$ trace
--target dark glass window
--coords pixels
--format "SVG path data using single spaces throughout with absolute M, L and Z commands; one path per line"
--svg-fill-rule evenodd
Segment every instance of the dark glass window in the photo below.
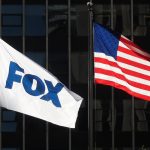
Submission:
M 19 0 L 2 0 L 1 10 L 1 36 L 6 42 L 19 51 L 24 53 L 30 58 L 45 68 L 46 68 L 68 87 L 73 91 L 77 93 L 84 98 L 83 102 L 79 111 L 75 129 L 70 129 L 58 126 L 29 116 L 25 116 L 25 128 L 23 128 L 23 115 L 6 109 L 2 109 L 2 150 L 23 150 L 23 136 L 25 136 L 25 150 L 47 150 L 46 147 L 53 150 L 81 150 L 87 150 L 89 145 L 88 128 L 89 115 L 88 104 L 89 89 L 88 88 L 88 26 L 89 22 L 88 9 L 86 5 L 87 1 L 71 0 L 71 8 L 68 7 L 68 0 L 48 0 L 48 5 L 46 8 L 46 0 L 27 0 L 23 1 Z M 94 101 L 93 110 L 94 114 L 93 119 L 94 131 L 93 135 L 94 141 L 94 148 L 98 150 L 104 149 L 108 150 L 112 149 L 112 142 L 114 137 L 115 150 L 126 149 L 130 150 L 133 149 L 132 137 L 133 133 L 132 122 L 133 124 L 132 115 L 133 97 L 122 91 L 105 85 L 96 85 L 94 88 Z M 95 21 L 122 34 L 131 39 L 145 50 L 150 53 L 150 47 L 149 43 L 150 35 L 150 4 L 149 0 L 138 0 L 133 2 L 133 8 L 131 6 L 131 0 L 113 0 L 113 7 L 111 7 L 111 0 L 95 0 L 93 8 Z M 134 133 L 135 137 L 135 149 L 150 149 L 149 137 L 150 121 L 150 115 L 149 102 L 136 99 L 134 99 L 135 122 L 135 129 Z M 133 9 L 133 36 L 131 32 L 132 30 L 131 10 Z M 112 102 L 114 102 L 114 109 L 115 111 L 112 119 Z M 48 28 L 46 28 L 46 22 L 48 22 Z M 22 9 L 25 8 L 24 15 Z M 112 128 L 114 120 L 114 129 Z M 25 131 L 25 135 L 23 135 L 23 131 Z M 23 6 L 23 2 L 25 2 L 24 7 Z M 114 130 L 114 135 L 112 135 Z

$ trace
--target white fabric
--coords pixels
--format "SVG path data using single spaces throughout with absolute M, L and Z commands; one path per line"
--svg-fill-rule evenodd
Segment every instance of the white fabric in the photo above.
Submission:
M 75 123 L 78 115 L 78 111 L 82 101 L 82 99 L 79 95 L 75 94 L 74 94 L 68 89 L 64 86 L 63 87 L 60 92 L 57 93 L 59 101 L 60 101 L 61 107 L 57 107 L 53 104 L 51 100 L 46 101 L 41 99 L 41 97 L 45 95 L 49 92 L 45 83 L 45 80 L 50 81 L 54 87 L 57 83 L 60 83 L 60 81 L 50 73 L 46 70 L 31 60 L 21 53 L 17 51 L 1 39 L 0 40 L 0 74 L 0 105 L 5 108 L 19 112 L 36 117 L 49 122 L 62 126 L 73 128 L 75 127 Z M 23 85 L 23 81 L 24 77 L 27 74 L 34 75 L 41 79 L 45 86 L 44 93 L 37 96 L 29 95 L 31 94 L 27 93 Z M 15 63 L 25 70 L 23 71 L 25 72 L 18 71 L 14 72 L 16 77 L 17 75 L 21 78 L 20 82 L 13 81 L 12 88 L 6 88 L 6 82 L 8 81 L 8 77 L 10 64 L 11 61 Z M 37 85 L 37 81 L 33 79 L 32 90 L 36 90 Z

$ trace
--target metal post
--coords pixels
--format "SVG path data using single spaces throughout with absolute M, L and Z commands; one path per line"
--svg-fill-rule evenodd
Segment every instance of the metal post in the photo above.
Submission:
M 46 29 L 46 69 L 48 70 L 49 65 L 48 64 L 48 53 L 49 55 L 48 50 L 48 0 L 46 0 L 46 5 L 45 3 L 46 7 L 45 5 L 46 9 L 45 7 L 46 11 L 45 12 L 46 17 L 45 15 L 46 19 L 46 27 L 45 25 Z M 46 124 L 46 150 L 49 150 L 49 125 L 47 121 Z
M 23 21 L 22 34 L 22 38 L 23 50 L 22 51 L 24 55 L 25 53 L 25 0 L 23 0 L 22 3 L 22 15 Z M 23 122 L 22 126 L 23 130 L 22 128 L 23 132 L 22 130 L 23 134 L 23 146 L 22 144 L 23 150 L 25 150 L 25 116 L 23 113 L 23 120 L 22 124 Z
M 68 0 L 68 71 L 69 69 L 68 76 L 68 86 L 71 91 L 71 0 Z M 71 127 L 69 130 L 69 150 L 73 149 L 71 147 L 71 140 L 72 142 L 71 135 Z
M 114 87 L 110 88 L 112 89 L 111 93 L 112 91 L 112 150 L 115 150 L 115 111 L 114 98 Z
M 135 111 L 134 113 L 135 103 L 133 95 L 132 98 L 132 150 L 135 150 Z M 131 0 L 131 40 L 133 41 L 134 40 L 133 29 L 133 0 Z
M 89 12 L 89 23 L 88 30 L 89 28 L 88 34 L 89 32 L 88 37 L 88 45 L 89 43 L 88 47 L 89 51 L 88 52 L 88 132 L 89 146 L 89 150 L 93 150 L 93 83 L 94 79 L 93 74 L 93 65 L 94 67 L 93 62 L 93 5 L 92 0 L 89 0 L 91 1 L 87 3 L 88 8 Z

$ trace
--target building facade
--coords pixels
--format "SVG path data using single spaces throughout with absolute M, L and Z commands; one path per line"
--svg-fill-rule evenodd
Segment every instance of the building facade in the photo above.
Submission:
M 25 115 L 1 108 L 1 120 L 0 149 L 3 150 L 88 150 L 91 141 L 93 150 L 135 150 L 150 149 L 150 102 L 144 101 L 134 98 L 122 91 L 108 86 L 98 85 L 94 86 L 93 111 L 93 128 L 92 139 L 89 135 L 89 104 L 88 73 L 88 31 L 89 18 L 88 14 L 87 1 L 71 0 L 1 0 L 0 3 L 0 37 L 13 47 L 26 55 L 47 69 L 57 77 L 62 82 L 73 91 L 81 95 L 84 99 L 78 115 L 75 129 L 70 129 L 62 127 Z M 93 5 L 94 20 L 116 31 L 121 33 L 132 40 L 148 52 L 150 52 L 150 0 L 145 0 L 93 0 L 94 6 Z

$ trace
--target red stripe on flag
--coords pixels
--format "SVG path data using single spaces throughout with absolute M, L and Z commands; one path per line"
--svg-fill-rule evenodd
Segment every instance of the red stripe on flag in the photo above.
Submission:
M 123 68 L 118 65 L 117 62 L 113 62 L 103 58 L 99 58 L 95 57 L 94 60 L 94 62 L 98 62 L 108 65 L 115 67 L 121 70 L 123 73 L 133 76 L 147 80 L 149 80 L 150 82 L 150 76 L 148 75 L 136 72 L 136 70 L 130 70 L 127 68 Z
M 138 82 L 132 81 L 130 80 L 125 77 L 124 75 L 116 73 L 115 71 L 111 70 L 107 70 L 99 68 L 94 68 L 96 74 L 97 73 L 98 73 L 111 76 L 114 77 L 115 77 L 126 82 L 128 84 L 134 87 L 135 87 L 145 90 L 150 90 L 150 86 L 140 83 L 137 81 Z
M 102 79 L 95 79 L 95 83 L 107 85 L 112 86 L 116 88 L 120 89 L 128 93 L 128 94 L 132 94 L 131 95 L 139 98 L 144 99 L 148 101 L 150 101 L 150 97 L 148 96 L 137 93 L 130 90 L 126 87 L 122 85 L 118 84 L 114 82 Z
M 119 51 L 127 54 L 135 57 L 140 58 L 140 59 L 149 61 L 150 58 L 147 57 L 135 52 L 135 51 L 130 50 L 120 46 L 118 46 L 118 49 Z
M 141 62 L 136 62 L 132 60 L 127 59 L 119 56 L 117 56 L 117 61 L 120 62 L 130 65 L 134 66 L 135 67 L 140 68 L 145 70 L 150 71 L 150 66 L 146 66 L 146 65 L 139 63 Z
M 142 52 L 146 54 L 147 55 L 144 55 L 140 54 L 142 57 L 146 57 L 146 59 L 150 60 L 150 54 L 147 53 L 143 51 L 143 49 L 131 41 L 126 39 L 122 37 L 120 37 L 120 41 L 125 44 L 125 45 L 131 49 L 137 48 L 138 49 Z M 135 52 L 139 54 L 140 53 L 136 52 L 134 49 L 133 51 Z
M 135 44 L 131 41 L 126 39 L 121 36 L 120 39 L 121 42 L 125 43 L 134 47 L 142 50 L 139 46 Z

